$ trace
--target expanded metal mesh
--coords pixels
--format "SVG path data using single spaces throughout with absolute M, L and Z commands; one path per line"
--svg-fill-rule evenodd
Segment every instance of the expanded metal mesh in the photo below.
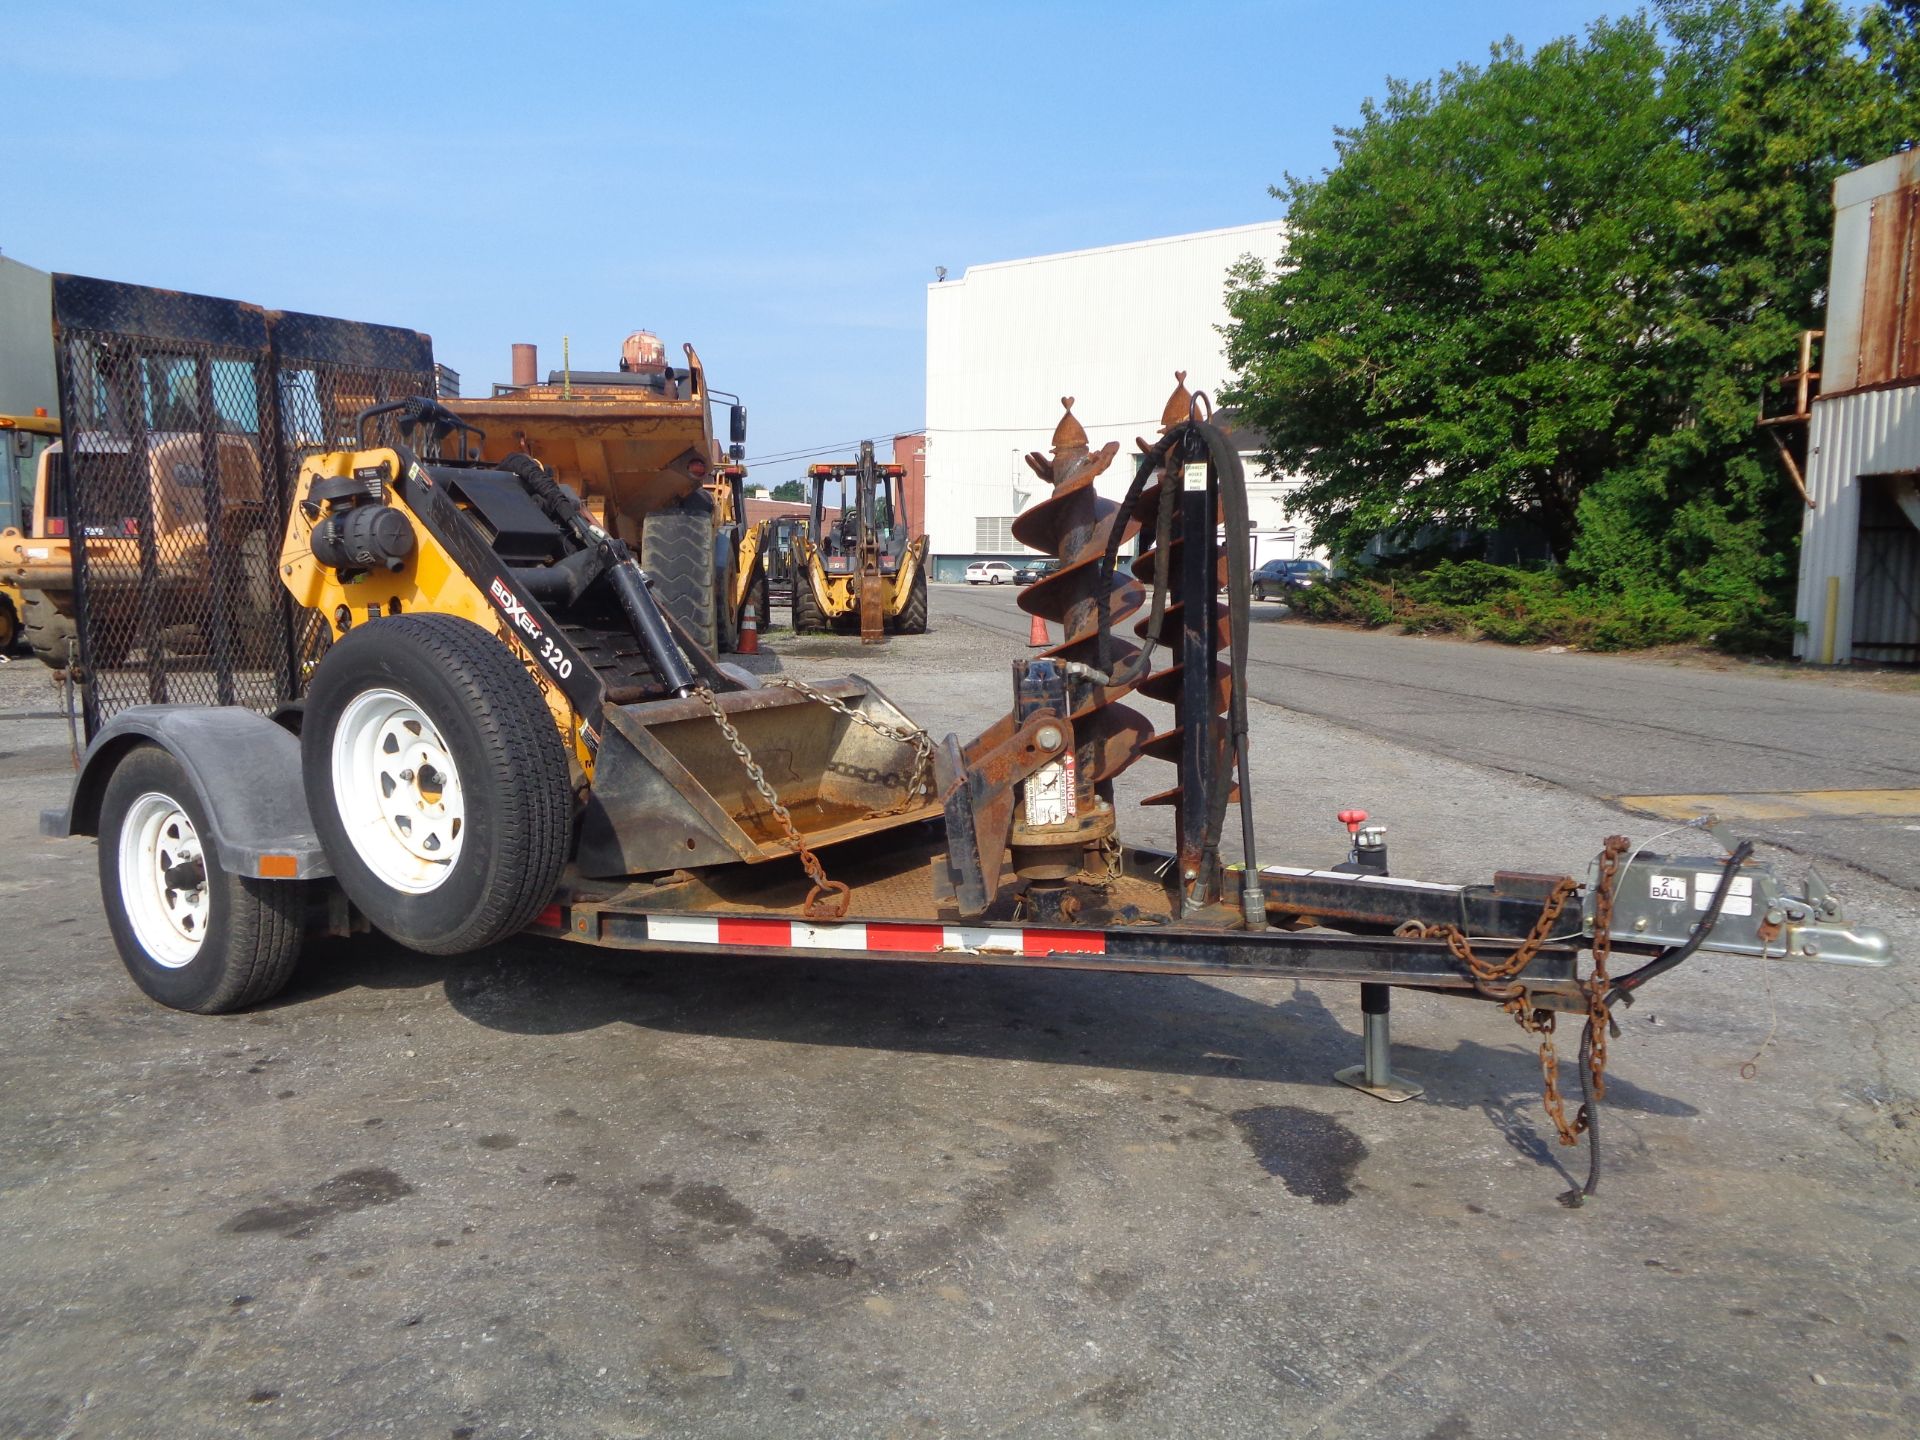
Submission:
M 430 343 L 414 332 L 260 309 L 227 301 L 60 275 L 54 286 L 55 331 L 64 421 L 69 532 L 74 542 L 79 674 L 89 735 L 118 710 L 144 703 L 241 705 L 264 712 L 298 698 L 327 633 L 318 618 L 296 609 L 276 574 L 289 497 L 303 455 L 354 442 L 353 415 L 371 403 L 433 391 Z M 371 444 L 392 442 L 387 428 L 370 434 Z

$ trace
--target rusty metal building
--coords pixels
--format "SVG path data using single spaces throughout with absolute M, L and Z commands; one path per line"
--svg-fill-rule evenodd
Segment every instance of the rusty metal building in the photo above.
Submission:
M 1066 394 L 1076 397 L 1074 411 L 1096 448 L 1116 439 L 1122 456 L 1099 481 L 1100 492 L 1118 497 L 1128 486 L 1135 436 L 1153 436 L 1176 370 L 1187 371 L 1189 387 L 1215 394 L 1228 375 L 1222 335 L 1228 269 L 1246 254 L 1271 263 L 1284 251 L 1284 227 L 1272 221 L 1079 251 L 976 265 L 928 286 L 925 472 L 926 519 L 935 580 L 958 580 L 972 558 L 1017 558 L 1028 552 L 1011 537 L 1011 520 L 1046 490 L 1021 460 L 1028 451 L 1046 451 Z M 1258 558 L 1293 552 L 1272 549 L 1286 510 L 1277 499 L 1287 482 L 1266 479 L 1252 464 L 1247 470 L 1257 527 L 1276 531 Z
M 1798 657 L 1818 663 L 1864 662 L 1920 665 L 1920 152 L 1907 152 L 1846 174 L 1833 186 L 1836 215 L 1824 340 L 1818 363 L 1820 392 L 1806 407 L 1807 436 L 1805 486 L 1808 504 L 1803 532 L 1796 616 L 1804 628 L 1795 644 Z

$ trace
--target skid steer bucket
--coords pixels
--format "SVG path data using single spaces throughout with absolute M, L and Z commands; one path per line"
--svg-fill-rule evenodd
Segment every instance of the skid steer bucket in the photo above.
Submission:
M 930 776 L 910 738 L 917 728 L 873 686 L 855 676 L 814 686 L 863 719 L 850 718 L 812 696 L 774 686 L 716 694 L 739 750 L 701 699 L 693 697 L 607 707 L 592 792 L 582 824 L 578 861 L 583 874 L 598 878 L 645 874 L 736 861 L 754 862 L 791 856 L 794 848 L 774 809 L 775 796 L 808 846 L 821 847 L 922 821 L 939 813 Z M 771 797 L 761 791 L 747 772 L 747 758 L 760 768 Z

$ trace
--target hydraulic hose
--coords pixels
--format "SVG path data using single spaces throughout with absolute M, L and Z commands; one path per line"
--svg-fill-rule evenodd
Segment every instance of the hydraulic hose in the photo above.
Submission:
M 1693 955 L 1713 930 L 1731 890 L 1732 881 L 1754 850 L 1753 841 L 1742 841 L 1731 854 L 1725 865 L 1707 909 L 1685 943 L 1664 952 L 1646 965 L 1617 979 L 1610 988 L 1605 1001 L 1608 1008 L 1624 998 L 1630 1005 L 1632 994 L 1650 980 L 1675 968 Z
M 1227 536 L 1229 631 L 1229 731 L 1235 763 L 1220 769 L 1208 797 L 1206 847 L 1217 852 L 1233 777 L 1239 776 L 1244 873 L 1242 901 L 1248 926 L 1265 926 L 1265 909 L 1259 885 L 1248 755 L 1249 751 L 1245 674 L 1250 622 L 1250 564 L 1246 542 L 1250 526 L 1243 465 L 1230 439 L 1217 426 L 1191 417 L 1168 431 L 1141 453 L 1133 480 L 1121 504 L 1124 512 L 1132 511 L 1154 475 L 1166 469 L 1171 455 L 1205 455 L 1212 463 Z M 1129 681 L 1148 675 L 1170 592 L 1168 570 L 1172 529 L 1179 488 L 1168 474 L 1163 481 L 1156 521 L 1154 590 L 1144 645 L 1132 665 Z M 1106 598 L 1123 540 L 1122 527 L 1115 526 L 1100 561 L 1098 667 L 1111 674 L 1112 645 Z M 1212 604 L 1211 597 L 1187 597 L 1190 604 Z M 1182 717 L 1182 723 L 1203 723 L 1206 717 Z M 1211 535 L 1191 538 L 1191 543 L 1211 542 Z
M 590 518 L 578 496 L 555 480 L 550 472 L 531 456 L 515 453 L 498 462 L 501 469 L 516 476 L 541 509 L 581 545 L 597 553 L 604 563 L 606 576 L 634 632 L 663 686 L 676 698 L 691 694 L 697 683 L 694 673 L 671 633 L 645 575 L 625 543 L 607 532 Z

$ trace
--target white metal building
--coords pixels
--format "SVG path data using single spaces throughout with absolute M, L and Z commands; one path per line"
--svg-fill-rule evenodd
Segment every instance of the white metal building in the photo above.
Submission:
M 1186 371 L 1188 388 L 1214 394 L 1228 377 L 1222 335 L 1228 269 L 1246 254 L 1271 262 L 1283 253 L 1284 227 L 1272 222 L 977 266 L 928 287 L 926 512 L 935 579 L 956 579 L 972 558 L 1028 554 L 1010 535 L 1011 520 L 1046 490 L 1022 460 L 1027 451 L 1046 451 L 1066 395 L 1095 448 L 1117 439 L 1122 452 L 1099 483 L 1100 491 L 1118 497 L 1129 484 L 1136 437 L 1153 438 L 1178 369 Z M 1255 561 L 1307 552 L 1305 528 L 1293 525 L 1284 504 L 1291 482 L 1266 478 L 1249 464 L 1249 498 L 1256 535 Z
M 1798 657 L 1822 663 L 1920 663 L 1920 413 L 1920 191 L 1920 152 L 1906 152 L 1840 177 L 1833 186 L 1836 214 L 1824 345 L 1819 363 L 1822 392 L 1811 403 L 1806 481 L 1810 505 L 1804 522 L 1796 614 L 1804 629 L 1795 644 Z

